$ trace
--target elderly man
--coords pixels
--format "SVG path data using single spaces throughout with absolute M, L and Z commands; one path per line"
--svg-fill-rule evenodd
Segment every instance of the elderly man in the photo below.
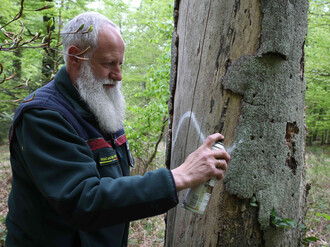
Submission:
M 10 132 L 11 163 L 13 172 L 12 189 L 9 199 L 9 211 L 6 222 L 8 230 L 6 246 L 48 246 L 94 246 L 127 246 L 129 221 L 164 213 L 178 203 L 177 192 L 183 189 L 195 186 L 215 176 L 221 179 L 230 157 L 224 150 L 211 150 L 212 143 L 224 137 L 219 134 L 210 135 L 202 146 L 190 155 L 183 164 L 171 171 L 164 168 L 147 173 L 143 176 L 129 176 L 129 168 L 133 164 L 123 126 L 125 102 L 120 90 L 122 77 L 120 67 L 123 62 L 125 46 L 117 26 L 102 15 L 95 13 L 86 13 L 78 16 L 69 22 L 62 32 L 66 66 L 61 69 L 54 80 L 31 95 L 17 109 Z M 94 30 L 86 34 L 84 30 L 76 32 L 83 23 L 86 27 L 93 26 Z

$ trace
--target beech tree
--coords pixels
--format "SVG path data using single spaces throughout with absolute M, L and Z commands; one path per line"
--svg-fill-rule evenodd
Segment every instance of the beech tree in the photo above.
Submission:
M 179 206 L 169 212 L 167 217 L 166 246 L 300 246 L 304 235 L 303 228 L 306 198 L 304 156 L 305 135 L 304 104 L 305 95 L 304 62 L 304 44 L 307 31 L 307 22 L 308 0 L 248 0 L 244 1 L 236 0 L 219 1 L 177 0 L 174 7 L 174 18 L 175 24 L 172 44 L 171 93 L 169 106 L 170 120 L 168 142 L 167 166 L 172 169 L 184 162 L 185 158 L 203 142 L 206 136 L 215 132 L 221 132 L 225 137 L 225 146 L 230 151 L 231 159 L 224 180 L 216 183 L 209 203 L 203 217 L 186 210 Z M 181 203 L 186 192 L 178 194 Z

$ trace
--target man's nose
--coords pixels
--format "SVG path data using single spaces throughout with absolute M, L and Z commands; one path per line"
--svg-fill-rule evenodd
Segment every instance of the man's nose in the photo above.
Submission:
M 119 65 L 117 65 L 110 73 L 109 78 L 116 81 L 120 81 L 122 80 L 121 69 Z

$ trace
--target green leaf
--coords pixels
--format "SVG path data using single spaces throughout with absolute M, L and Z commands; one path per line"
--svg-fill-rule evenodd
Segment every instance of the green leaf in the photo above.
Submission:
M 258 205 L 257 200 L 255 196 L 253 196 L 250 200 L 250 205 L 254 207 L 257 207 Z
M 305 231 L 307 230 L 306 226 L 303 224 L 299 224 L 299 228 Z
M 86 24 L 82 24 L 76 31 L 77 32 L 81 31 L 84 27 L 85 25 Z
M 310 236 L 312 237 L 305 238 L 305 240 L 312 241 L 319 241 L 320 239 L 314 236 Z
M 322 216 L 329 221 L 330 221 L 330 216 L 326 214 L 322 213 L 317 213 L 317 216 Z
M 47 23 L 47 32 L 49 32 L 53 25 L 54 24 L 53 19 L 54 18 L 50 18 Z
M 84 33 L 88 33 L 93 31 L 93 26 L 92 25 L 87 29 L 89 30 L 82 32 Z
M 311 237 L 308 237 L 302 240 L 303 243 L 308 246 L 310 244 L 308 243 L 313 243 L 320 240 L 320 239 L 314 236 L 309 236 Z
M 295 224 L 297 223 L 291 219 L 284 219 L 276 215 L 277 214 L 275 208 L 273 208 L 271 214 L 271 225 L 272 223 L 275 227 L 284 228 L 295 228 Z

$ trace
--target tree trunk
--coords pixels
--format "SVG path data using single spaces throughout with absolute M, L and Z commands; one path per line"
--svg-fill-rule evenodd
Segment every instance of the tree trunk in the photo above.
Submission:
M 46 80 L 48 82 L 51 78 L 55 68 L 55 51 L 47 48 L 44 48 L 44 55 L 42 61 L 42 74 Z M 45 25 L 46 25 L 48 21 L 52 18 L 54 19 L 55 18 L 51 17 L 44 16 L 43 18 Z
M 55 62 L 56 60 L 56 56 L 55 58 L 56 53 L 54 50 L 45 48 L 44 51 L 44 56 L 42 60 L 42 74 L 46 80 L 47 83 L 51 78 L 52 80 L 52 75 L 55 74 L 54 72 L 56 64 Z M 43 16 L 43 20 L 44 26 L 47 26 L 48 21 L 52 18 L 55 24 L 55 18 L 53 17 Z M 50 28 L 50 32 L 52 32 L 55 30 L 55 26 L 54 25 Z M 48 2 L 53 2 L 53 0 L 45 0 Z
M 20 83 L 21 83 L 22 71 L 22 65 L 21 61 L 22 57 L 22 51 L 19 47 L 15 52 L 15 56 L 13 60 L 13 67 L 15 71 L 15 79 Z
M 206 136 L 218 131 L 225 135 L 225 145 L 230 152 L 232 157 L 224 181 L 217 182 L 204 216 L 199 216 L 179 206 L 168 212 L 165 245 L 169 247 L 190 246 L 299 246 L 303 234 L 298 227 L 291 229 L 277 228 L 270 223 L 272 208 L 276 209 L 278 217 L 293 219 L 298 225 L 304 222 L 306 193 L 304 179 L 305 174 L 304 161 L 304 144 L 305 138 L 304 113 L 305 82 L 303 77 L 304 69 L 304 42 L 307 31 L 307 20 L 308 0 L 225 0 L 183 0 L 175 2 L 174 16 L 175 22 L 172 47 L 171 96 L 169 105 L 170 121 L 168 140 L 167 165 L 172 169 L 184 162 L 185 158 L 201 144 Z M 186 191 L 179 193 L 179 198 L 181 203 Z M 250 202 L 257 201 L 257 206 Z

